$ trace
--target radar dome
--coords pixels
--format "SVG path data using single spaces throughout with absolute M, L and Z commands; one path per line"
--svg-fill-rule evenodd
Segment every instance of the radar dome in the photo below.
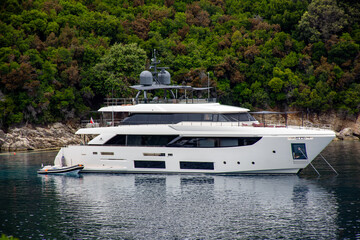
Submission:
M 141 71 L 140 78 L 140 84 L 146 86 L 151 86 L 153 82 L 153 76 L 151 72 L 149 71 L 143 71 L 142 73 Z
M 165 70 L 162 70 L 158 75 L 159 80 L 161 84 L 168 85 L 170 85 L 170 79 L 171 77 L 169 72 Z

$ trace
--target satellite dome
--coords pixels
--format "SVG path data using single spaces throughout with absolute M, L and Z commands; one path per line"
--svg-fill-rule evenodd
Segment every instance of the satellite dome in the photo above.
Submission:
M 151 86 L 153 82 L 153 76 L 151 72 L 149 71 L 143 71 L 142 73 L 141 71 L 140 78 L 140 84 L 146 86 Z
M 170 85 L 170 79 L 171 77 L 169 72 L 165 70 L 162 70 L 158 75 L 159 80 L 161 84 L 168 85 Z

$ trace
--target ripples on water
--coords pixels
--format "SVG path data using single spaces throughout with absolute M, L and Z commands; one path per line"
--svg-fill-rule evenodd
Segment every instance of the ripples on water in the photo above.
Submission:
M 318 158 L 313 164 L 325 175 L 318 179 L 312 169 L 307 169 L 299 176 L 232 176 L 186 175 L 106 174 L 83 174 L 79 177 L 51 176 L 39 176 L 35 173 L 41 162 L 51 163 L 56 153 L 46 153 L 7 155 L 0 155 L 0 232 L 23 239 L 204 239 L 337 239 L 360 239 L 360 193 L 359 168 L 360 143 L 332 143 L 323 153 L 341 174 L 336 178 Z

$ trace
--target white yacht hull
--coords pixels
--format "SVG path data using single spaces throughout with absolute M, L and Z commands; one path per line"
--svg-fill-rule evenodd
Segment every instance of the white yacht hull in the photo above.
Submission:
M 167 71 L 156 72 L 157 64 L 155 50 L 151 63 L 155 72 L 143 71 L 140 75 L 140 85 L 131 86 L 139 91 L 135 98 L 137 103 L 140 92 L 144 91 L 144 99 L 147 103 L 147 92 L 161 89 L 172 93 L 174 99 L 168 104 L 159 103 L 115 105 L 111 102 L 110 106 L 102 107 L 98 111 L 104 113 L 103 118 L 107 124 L 114 127 L 95 127 L 79 129 L 76 134 L 92 137 L 98 135 L 85 145 L 63 147 L 55 158 L 55 165 L 68 165 L 81 164 L 85 166 L 82 172 L 154 173 L 198 173 L 221 174 L 294 174 L 308 165 L 328 144 L 335 136 L 334 131 L 293 128 L 288 128 L 287 120 L 277 126 L 266 124 L 265 118 L 261 124 L 249 113 L 249 109 L 207 102 L 187 104 L 186 90 L 207 90 L 211 88 L 194 88 L 190 86 L 182 86 L 170 85 L 170 75 Z M 177 101 L 173 89 L 184 89 L 186 102 Z M 121 120 L 119 126 L 114 126 L 117 120 Z M 261 115 L 272 113 L 264 111 Z M 111 119 L 106 117 L 111 114 Z
M 67 165 L 83 164 L 84 168 L 81 172 L 100 172 L 123 173 L 200 173 L 223 174 L 295 174 L 305 167 L 331 142 L 334 137 L 333 131 L 313 130 L 295 130 L 294 135 L 282 134 L 276 134 L 276 131 L 266 132 L 259 141 L 252 145 L 247 146 L 229 147 L 207 148 L 162 147 L 130 146 L 83 145 L 63 147 L 59 152 L 55 160 L 56 165 L 65 160 Z M 292 144 L 305 144 L 307 159 L 296 159 L 293 155 Z M 197 164 L 193 168 L 193 163 Z M 236 134 L 236 130 L 232 135 Z

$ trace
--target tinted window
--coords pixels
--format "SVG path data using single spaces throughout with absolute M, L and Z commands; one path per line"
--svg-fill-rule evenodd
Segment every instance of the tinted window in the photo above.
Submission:
M 293 143 L 292 145 L 291 143 L 293 159 L 296 160 L 303 160 L 307 159 L 306 147 L 304 143 L 296 143 L 298 144 Z
M 134 167 L 137 168 L 156 168 L 165 169 L 165 161 L 147 161 L 135 160 L 134 163 Z
M 231 147 L 238 146 L 238 139 L 236 138 L 221 138 L 219 142 L 219 146 L 222 147 Z
M 228 120 L 221 114 L 219 114 L 218 118 L 218 122 L 227 122 Z
M 240 140 L 239 141 L 238 146 L 243 146 L 252 145 L 254 144 L 262 138 L 260 137 L 242 137 L 238 139 Z
M 163 124 L 170 123 L 175 123 L 174 120 L 174 114 L 158 114 L 160 124 L 161 123 L 165 123 Z
M 180 169 L 190 169 L 207 170 L 214 170 L 214 163 L 212 162 L 180 162 Z
M 202 114 L 188 114 L 188 121 L 202 121 Z
M 187 114 L 173 114 L 173 122 L 176 123 L 184 121 L 187 121 L 188 119 Z
M 148 117 L 148 121 L 151 122 L 157 122 L 159 123 L 165 120 L 168 115 L 166 114 L 163 115 L 159 114 L 154 114 L 150 115 L 149 113 Z
M 218 114 L 213 114 L 213 122 L 218 122 Z
M 232 147 L 243 146 L 252 145 L 259 141 L 262 137 L 220 137 L 216 138 L 194 137 L 183 137 L 178 139 L 170 144 L 166 145 L 169 147 L 195 147 L 204 148 L 225 147 Z
M 143 140 L 141 135 L 128 135 L 127 138 L 127 146 L 137 146 L 146 145 L 147 141 Z
M 199 139 L 198 142 L 198 147 L 204 147 L 204 148 L 208 147 L 212 148 L 215 147 L 216 139 L 212 138 L 202 138 L 204 139 Z
M 123 121 L 123 123 L 132 124 L 143 124 L 148 122 L 148 114 L 135 114 L 133 115 L 132 115 L 127 118 Z
M 184 137 L 182 138 L 181 138 L 172 143 L 167 145 L 167 146 L 174 147 L 197 147 L 198 138 L 194 138 Z
M 127 138 L 127 146 L 165 146 L 175 138 L 178 136 L 176 135 L 128 135 Z
M 213 121 L 213 114 L 208 114 L 210 113 L 206 114 L 203 114 L 203 121 Z
M 150 113 L 149 114 L 141 113 L 143 114 L 134 114 L 125 119 L 122 123 L 123 124 L 174 124 L 185 121 L 204 121 L 223 122 L 227 122 L 232 121 L 230 122 L 247 121 L 256 121 L 249 113 L 227 114 L 222 114 L 202 113 L 204 114 L 196 113 L 178 113 L 174 114 L 164 113 L 165 114 L 159 113 L 154 114 Z
M 106 142 L 105 145 L 120 145 L 124 146 L 126 143 L 126 135 L 117 135 L 115 136 Z

